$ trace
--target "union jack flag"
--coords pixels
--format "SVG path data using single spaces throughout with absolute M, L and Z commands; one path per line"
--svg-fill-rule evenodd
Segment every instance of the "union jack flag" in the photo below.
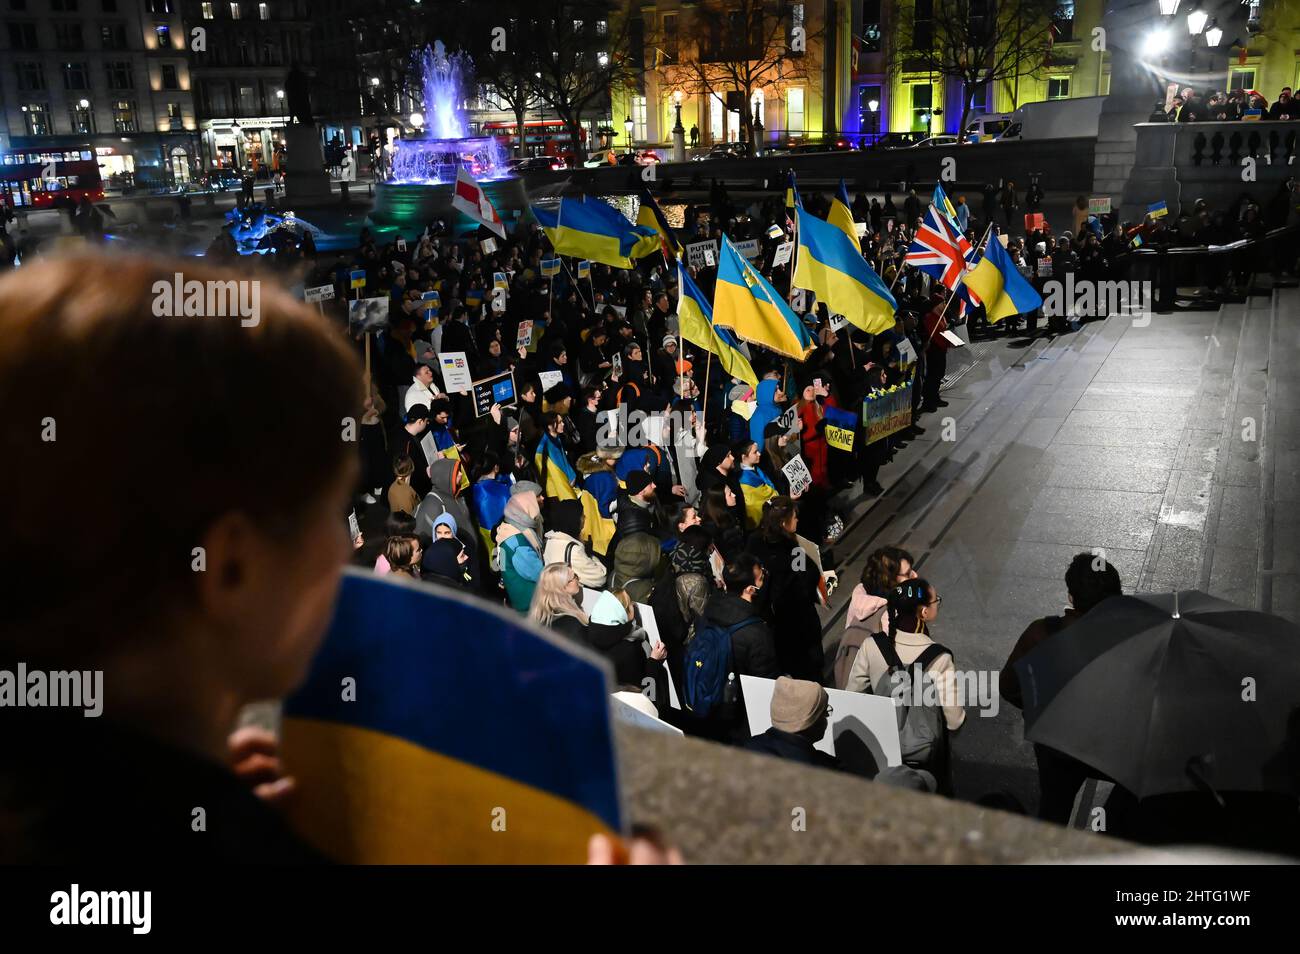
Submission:
M 966 270 L 965 249 L 970 249 L 970 244 L 931 203 L 905 255 L 905 262 L 938 279 L 949 289 L 954 289 Z

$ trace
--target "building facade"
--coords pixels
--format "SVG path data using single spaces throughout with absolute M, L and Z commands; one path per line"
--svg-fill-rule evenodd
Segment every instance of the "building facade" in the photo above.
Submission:
M 184 19 L 189 32 L 195 106 L 204 170 L 240 169 L 263 175 L 279 166 L 283 142 L 283 128 L 289 119 L 285 90 L 286 76 L 294 65 L 310 76 L 314 71 L 311 12 L 309 0 L 184 0 Z
M 105 185 L 109 190 L 174 186 L 199 174 L 197 126 L 182 18 L 173 0 L 0 0 L 4 28 L 0 32 L 0 152 L 68 150 L 79 147 L 93 149 Z

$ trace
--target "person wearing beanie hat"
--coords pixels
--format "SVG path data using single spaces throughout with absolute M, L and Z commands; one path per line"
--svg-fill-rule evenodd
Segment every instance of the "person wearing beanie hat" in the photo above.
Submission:
M 660 538 L 663 525 L 656 496 L 656 484 L 645 470 L 633 469 L 625 477 L 625 490 L 618 494 L 615 512 L 616 528 L 606 551 L 607 555 L 615 554 L 620 541 L 635 533 L 647 533 Z
M 642 470 L 634 470 L 629 474 L 625 483 L 629 496 L 644 496 L 646 490 L 654 486 L 653 482 L 648 474 Z
M 535 495 L 539 508 L 539 510 L 545 498 L 544 490 L 541 485 L 536 482 L 529 480 L 518 480 L 513 485 L 510 492 L 511 497 L 526 493 Z
M 830 711 L 829 698 L 824 688 L 814 682 L 781 676 L 775 682 L 770 708 L 771 727 L 761 734 L 753 737 L 745 744 L 746 749 L 818 767 L 838 770 L 843 767 L 837 758 L 814 748 L 826 733 Z

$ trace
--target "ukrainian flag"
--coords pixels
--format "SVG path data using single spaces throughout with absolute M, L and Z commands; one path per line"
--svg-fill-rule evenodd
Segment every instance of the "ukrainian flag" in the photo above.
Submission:
M 954 224 L 956 220 L 956 213 L 955 208 L 947 196 L 945 191 L 939 182 L 936 182 L 933 193 L 932 204 L 942 211 Z
M 893 328 L 897 303 L 885 284 L 864 259 L 855 244 L 849 241 L 841 229 L 812 215 L 801 208 L 797 210 L 799 246 L 792 283 L 797 287 L 812 290 L 818 299 L 826 303 L 830 311 L 843 314 L 848 321 L 869 333 L 876 334 Z
M 583 863 L 591 833 L 618 833 L 622 824 L 608 694 L 611 690 L 607 667 L 583 650 L 564 643 L 512 613 L 466 595 L 352 569 L 345 573 L 333 621 L 304 684 L 284 703 L 283 756 L 310 798 L 293 799 L 288 807 L 291 823 L 308 840 L 338 862 L 392 864 Z
M 557 253 L 604 263 L 615 267 L 632 268 L 632 260 L 654 253 L 660 246 L 660 238 L 657 232 L 645 226 L 631 224 L 613 207 L 597 198 L 583 196 L 562 198 L 557 209 L 553 211 L 535 206 L 531 207 L 533 214 L 546 233 Z
M 827 222 L 844 232 L 860 255 L 861 248 L 850 206 L 850 202 L 844 180 L 840 179 L 838 195 L 832 199 L 830 208 L 827 218 Z
M 779 354 L 801 361 L 816 347 L 815 340 L 782 297 L 736 249 L 728 237 L 723 234 L 713 307 L 713 325 L 730 329 L 738 338 L 767 348 Z
M 770 479 L 759 468 L 755 467 L 742 470 L 740 480 L 746 516 L 750 524 L 755 527 L 761 523 L 764 503 L 779 495 L 777 489 Z
M 785 205 L 787 209 L 802 208 L 802 203 L 798 189 L 795 173 L 792 169 L 788 174 L 786 195 L 785 200 Z
M 543 482 L 546 496 L 558 499 L 578 499 L 578 491 L 576 487 L 577 475 L 559 444 L 548 434 L 543 434 L 536 451 L 535 460 L 537 471 Z
M 1019 272 L 998 240 L 993 239 L 985 243 L 983 256 L 975 268 L 964 276 L 965 284 L 976 293 L 983 304 L 990 322 L 995 322 L 1007 317 L 1031 312 L 1043 305 L 1043 299 Z
M 712 322 L 712 309 L 704 295 L 690 278 L 678 259 L 678 289 L 679 297 L 677 313 L 682 337 L 717 356 L 724 371 L 732 377 L 757 387 L 758 379 L 745 355 L 741 351 L 738 343 L 725 329 L 715 328 Z
M 655 199 L 643 184 L 638 191 L 639 206 L 637 216 L 637 225 L 647 227 L 656 231 L 661 238 L 666 259 L 674 259 L 681 255 L 682 247 L 674 235 Z

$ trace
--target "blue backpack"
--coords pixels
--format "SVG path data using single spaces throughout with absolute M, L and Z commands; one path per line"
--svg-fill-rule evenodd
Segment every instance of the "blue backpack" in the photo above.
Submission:
M 757 617 L 747 618 L 729 627 L 719 626 L 702 616 L 696 623 L 694 636 L 686 646 L 683 681 L 683 703 L 696 717 L 705 718 L 721 703 L 734 704 L 738 698 L 738 687 L 733 672 L 732 636 L 742 628 L 758 621 Z

